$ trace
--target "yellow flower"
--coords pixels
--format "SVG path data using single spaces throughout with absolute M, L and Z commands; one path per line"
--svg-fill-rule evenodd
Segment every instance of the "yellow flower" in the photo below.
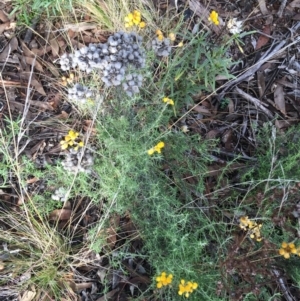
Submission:
M 169 38 L 171 41 L 175 41 L 176 37 L 177 36 L 173 33 L 170 33 L 169 36 Z
M 166 104 L 174 105 L 174 101 L 171 99 L 167 97 L 164 97 L 163 100 L 163 102 L 168 103 Z
M 163 286 L 167 286 L 171 284 L 173 279 L 173 275 L 171 274 L 167 275 L 166 272 L 162 272 L 160 276 L 156 277 L 157 287 L 158 288 L 162 288 Z
M 74 144 L 74 149 L 77 150 L 78 150 L 79 147 L 83 147 L 84 144 L 83 141 L 78 141 L 78 139 L 79 133 L 75 131 L 71 130 L 68 132 L 68 136 L 67 134 L 62 141 L 60 141 L 62 151 L 68 148 L 69 146 L 73 146 Z
M 279 250 L 279 254 L 283 256 L 285 259 L 289 259 L 290 258 L 290 254 L 295 254 L 299 255 L 299 248 L 296 249 L 295 244 L 293 243 L 289 243 L 283 242 L 280 249 Z
M 178 294 L 181 296 L 182 295 L 183 295 L 187 298 L 189 297 L 192 292 L 196 289 L 197 289 L 198 285 L 196 282 L 187 281 L 189 282 L 187 282 L 183 279 L 181 279 L 179 286 Z
M 64 76 L 61 78 L 62 82 L 63 87 L 64 86 L 67 86 L 68 84 L 72 84 L 74 80 L 74 75 L 75 74 L 71 73 L 70 74 L 69 78 L 68 78 Z
M 208 19 L 208 20 L 212 22 L 216 25 L 219 25 L 218 14 L 217 12 L 213 10 L 210 15 Z
M 158 29 L 156 31 L 156 35 L 163 35 L 162 31 Z
M 148 155 L 153 155 L 155 152 L 160 153 L 161 153 L 162 147 L 163 149 L 165 145 L 164 142 L 160 142 L 152 148 L 147 151 Z
M 262 226 L 262 224 L 259 224 L 249 219 L 248 216 L 242 216 L 240 219 L 240 228 L 244 230 L 245 231 L 249 231 L 250 235 L 250 238 L 254 239 L 259 242 L 262 240 L 260 230 Z
M 164 38 L 163 34 L 161 30 L 157 29 L 156 32 L 156 33 L 158 40 L 162 41 Z
M 143 21 L 139 23 L 139 27 L 142 28 L 146 27 L 146 23 Z
M 189 132 L 188 126 L 187 125 L 183 125 L 181 128 L 181 130 L 184 134 L 185 133 Z
M 155 151 L 154 148 L 152 148 L 148 150 L 148 155 L 153 155 Z
M 136 25 L 140 27 L 140 28 L 144 28 L 146 25 L 146 23 L 142 21 L 141 20 L 141 14 L 138 10 L 134 10 L 133 12 L 128 14 L 124 19 L 125 23 L 125 27 L 128 28 L 134 26 L 132 25 Z
M 181 42 L 178 43 L 177 47 L 183 47 L 184 44 L 182 40 Z

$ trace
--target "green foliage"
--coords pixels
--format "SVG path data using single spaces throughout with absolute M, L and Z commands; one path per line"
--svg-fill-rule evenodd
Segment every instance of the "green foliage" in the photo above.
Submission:
M 18 21 L 21 25 L 23 23 L 30 27 L 36 18 L 37 21 L 40 18 L 41 14 L 46 13 L 47 17 L 61 15 L 65 11 L 73 10 L 72 9 L 75 1 L 71 0 L 61 0 L 63 1 L 57 0 L 13 0 L 13 5 L 14 9 L 11 13 L 12 16 L 15 13 L 19 13 Z
M 222 240 L 217 233 L 216 229 L 225 225 L 208 224 L 208 218 L 196 209 L 193 192 L 201 194 L 203 190 L 203 175 L 207 169 L 207 165 L 210 161 L 208 152 L 213 143 L 204 141 L 198 136 L 184 133 L 167 128 L 168 121 L 173 113 L 172 107 L 164 104 L 160 98 L 156 101 L 142 98 L 118 99 L 117 97 L 110 101 L 110 113 L 98 117 L 96 121 L 97 134 L 96 145 L 97 153 L 94 168 L 100 179 L 99 191 L 106 201 L 104 205 L 111 213 L 116 212 L 121 214 L 128 210 L 141 233 L 145 246 L 144 251 L 153 268 L 158 271 L 165 270 L 174 274 L 177 278 L 196 279 L 200 282 L 207 283 L 206 275 L 211 282 L 212 274 L 204 275 L 199 258 L 207 258 L 209 271 L 215 264 L 206 254 L 205 248 L 213 236 L 218 242 Z M 161 154 L 148 155 L 147 151 L 160 141 L 164 141 L 165 145 Z M 101 237 L 99 240 L 93 239 L 92 248 L 97 249 L 105 243 Z M 189 184 L 186 178 L 194 179 L 198 184 L 196 188 Z M 207 293 L 207 288 L 204 288 L 203 296 Z M 176 288 L 173 296 L 177 295 Z M 211 297 L 202 297 L 207 300 Z
M 165 67 L 162 62 L 160 68 L 166 69 L 163 71 L 160 85 L 165 91 L 169 91 L 172 96 L 176 99 L 184 100 L 186 102 L 191 102 L 191 96 L 202 91 L 206 91 L 211 92 L 215 90 L 215 79 L 217 75 L 222 75 L 229 79 L 233 77 L 229 74 L 228 69 L 233 64 L 230 58 L 226 57 L 227 48 L 230 46 L 230 40 L 227 45 L 214 45 L 209 42 L 208 34 L 201 32 L 195 36 L 188 33 L 183 37 L 186 39 L 186 44 L 184 48 L 178 48 L 174 57 L 171 62 L 166 63 Z
M 270 244 L 277 245 L 292 235 L 282 230 L 278 231 L 272 220 L 279 204 L 270 206 L 266 195 L 259 206 L 255 201 L 247 199 L 261 183 L 274 183 L 277 187 L 290 181 L 295 183 L 300 177 L 298 169 L 300 139 L 297 128 L 290 129 L 284 136 L 279 135 L 274 128 L 267 126 L 257 132 L 257 161 L 249 167 L 243 178 L 244 186 L 249 190 L 243 194 L 233 190 L 224 196 L 214 191 L 215 202 L 209 204 L 205 197 L 205 177 L 211 160 L 210 151 L 216 142 L 201 139 L 200 135 L 182 132 L 171 123 L 177 121 L 177 116 L 187 104 L 194 103 L 191 96 L 202 91 L 213 92 L 216 88 L 215 79 L 218 74 L 231 79 L 228 69 L 233 64 L 226 54 L 229 46 L 236 37 L 221 45 L 214 45 L 207 34 L 201 32 L 197 35 L 178 33 L 184 39 L 184 48 L 174 47 L 172 57 L 166 59 L 156 58 L 151 51 L 147 51 L 147 65 L 144 70 L 145 84 L 139 96 L 128 98 L 116 88 L 110 90 L 100 89 L 97 74 L 85 81 L 97 89 L 103 91 L 104 103 L 100 110 L 92 111 L 92 105 L 80 108 L 81 116 L 94 118 L 96 135 L 92 135 L 87 143 L 94 151 L 93 175 L 81 174 L 68 174 L 59 162 L 41 169 L 25 156 L 20 156 L 15 161 L 11 146 L 17 146 L 16 138 L 20 130 L 18 123 L 10 122 L 11 131 L 1 133 L 0 162 L 0 186 L 5 187 L 8 173 L 12 172 L 19 179 L 20 191 L 25 191 L 30 202 L 22 207 L 39 216 L 46 217 L 53 210 L 62 207 L 62 202 L 52 201 L 51 196 L 55 189 L 62 187 L 67 191 L 68 199 L 87 198 L 95 203 L 100 203 L 103 216 L 90 232 L 90 249 L 111 257 L 110 263 L 114 269 L 122 269 L 122 260 L 128 255 L 146 258 L 155 274 L 165 271 L 174 275 L 174 287 L 161 292 L 162 300 L 177 300 L 178 296 L 176 286 L 182 278 L 196 282 L 200 285 L 188 300 L 226 300 L 216 295 L 216 289 L 223 276 L 220 270 L 220 262 L 228 256 L 228 250 L 240 230 L 234 220 L 239 212 L 256 215 L 263 221 L 262 236 L 270 238 Z M 39 262 L 34 267 L 31 281 L 40 287 L 51 290 L 58 300 L 62 270 L 68 265 L 68 249 L 57 234 L 45 224 L 36 230 L 38 236 L 29 238 L 34 242 L 22 248 L 26 254 L 34 254 L 29 260 Z M 109 218 L 115 213 L 122 215 L 128 211 L 140 234 L 144 247 L 140 254 L 131 254 L 125 242 L 113 256 L 104 233 L 109 226 Z M 15 0 L 15 10 L 20 12 L 22 20 L 28 25 L 42 11 L 46 11 L 48 16 L 72 9 L 73 3 L 55 0 L 30 1 Z M 106 11 L 116 6 L 112 0 L 107 6 L 94 6 L 87 3 L 87 8 L 107 28 L 112 29 L 115 25 L 114 18 L 124 14 L 117 9 L 112 18 Z M 28 192 L 28 179 L 33 177 L 45 181 L 46 190 L 36 193 Z M 221 191 L 227 182 L 223 180 L 232 160 L 215 182 L 215 189 Z M 146 152 L 162 141 L 165 145 L 160 153 L 150 155 Z M 262 288 L 259 297 L 263 300 L 274 298 L 267 289 Z M 252 248 L 254 243 L 246 234 L 237 249 L 246 241 Z M 164 95 L 174 99 L 174 106 L 162 102 Z M 251 292 L 244 295 L 244 300 L 256 300 L 257 296 Z M 299 274 L 290 266 L 292 276 L 299 284 Z M 287 226 L 295 231 L 294 221 L 285 221 Z M 225 98 L 220 104 L 223 109 L 229 104 Z M 261 245 L 256 244 L 255 252 L 260 250 Z M 5 233 L 0 233 L 1 237 L 9 238 Z M 18 240 L 12 236 L 14 245 Z M 40 256 L 44 262 L 37 261 Z M 43 249 L 44 244 L 49 248 Z

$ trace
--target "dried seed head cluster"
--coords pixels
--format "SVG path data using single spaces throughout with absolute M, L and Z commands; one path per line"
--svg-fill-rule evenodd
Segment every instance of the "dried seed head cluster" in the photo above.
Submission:
M 196 282 L 188 281 L 187 282 L 183 279 L 180 281 L 178 293 L 180 295 L 186 296 L 184 297 L 188 298 L 192 292 L 196 289 L 197 289 L 198 285 Z
M 171 274 L 167 275 L 166 272 L 162 272 L 157 278 L 156 276 L 157 288 L 162 288 L 163 286 L 167 286 L 171 284 L 173 279 L 173 275 Z
M 142 85 L 143 78 L 142 75 L 135 73 L 130 74 L 126 75 L 125 80 L 122 85 L 123 89 L 126 93 L 128 96 L 132 96 L 134 94 L 139 92 L 139 89 Z
M 79 148 L 84 146 L 83 140 L 79 139 L 79 133 L 75 131 L 71 130 L 68 132 L 68 136 L 67 134 L 62 141 L 60 141 L 62 151 L 63 150 L 65 150 L 69 148 L 73 149 L 73 151 L 77 152 Z
M 254 239 L 259 242 L 259 241 L 263 240 L 262 239 L 260 231 L 262 224 L 258 224 L 255 222 L 249 219 L 248 216 L 244 216 L 240 218 L 240 228 L 244 230 L 245 231 L 249 231 L 250 235 L 251 238 Z
M 67 193 L 66 189 L 62 187 L 59 187 L 59 188 L 55 190 L 53 194 L 52 193 L 51 198 L 52 200 L 64 202 L 67 201 L 66 193 Z
M 231 34 L 238 34 L 242 32 L 243 21 L 238 21 L 237 18 L 233 18 L 228 21 L 227 26 L 228 29 Z
M 145 53 L 141 46 L 142 38 L 138 35 L 134 33 L 117 32 L 109 37 L 106 43 L 90 44 L 74 52 L 74 54 L 63 54 L 61 57 L 59 62 L 63 71 L 66 71 L 76 67 L 83 71 L 89 73 L 93 71 L 98 71 L 101 75 L 101 79 L 107 87 L 114 86 L 120 86 L 122 82 L 126 82 L 126 76 L 125 74 L 129 66 L 136 70 L 145 66 Z M 137 91 L 140 89 L 132 89 L 132 91 Z M 140 75 L 139 81 L 140 83 L 142 79 Z
M 155 152 L 160 153 L 161 153 L 162 147 L 163 149 L 165 145 L 164 142 L 160 142 L 152 148 L 148 150 L 148 155 L 153 155 Z
M 71 151 L 67 153 L 65 158 L 62 162 L 62 165 L 65 170 L 71 173 L 82 172 L 83 172 L 88 174 L 92 172 L 92 167 L 94 163 L 94 160 L 93 151 L 89 149 L 81 149 L 77 152 Z
M 68 89 L 68 99 L 75 102 L 80 103 L 85 103 L 89 100 L 94 98 L 95 92 L 88 88 L 88 87 L 78 83 L 72 87 Z
M 169 38 L 164 38 L 162 35 L 158 35 L 158 37 L 152 40 L 151 46 L 157 56 L 166 57 L 170 55 L 172 49 L 170 44 L 171 42 Z
M 300 256 L 300 247 L 296 247 L 294 243 L 289 243 L 283 242 L 280 249 L 279 250 L 279 254 L 282 255 L 285 259 L 289 259 L 291 254 L 294 254 Z

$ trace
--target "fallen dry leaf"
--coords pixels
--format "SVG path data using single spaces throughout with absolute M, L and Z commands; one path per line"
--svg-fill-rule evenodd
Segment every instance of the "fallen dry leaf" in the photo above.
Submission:
M 42 86 L 36 79 L 32 78 L 31 83 L 31 85 L 35 88 L 37 92 L 44 96 L 46 96 L 46 94 Z
M 234 107 L 234 103 L 232 99 L 230 97 L 229 100 L 228 109 L 229 113 L 233 113 L 235 109 Z
M 46 94 L 42 86 L 35 78 L 34 74 L 31 75 L 30 72 L 20 72 L 20 75 L 22 79 L 24 79 L 29 80 L 31 76 L 31 86 L 33 86 L 37 92 L 44 96 L 46 96 Z
M 300 0 L 295 0 L 293 1 L 287 5 L 286 9 L 289 9 L 287 10 L 293 11 L 293 8 L 300 7 Z
M 285 116 L 286 114 L 285 99 L 283 90 L 283 86 L 281 84 L 277 84 L 275 89 L 274 92 L 274 101 L 278 110 L 280 110 Z
M 211 130 L 206 134 L 205 138 L 208 139 L 214 139 L 220 134 L 218 130 L 214 129 L 212 130 Z
M 258 88 L 260 99 L 261 100 L 264 94 L 265 90 L 265 76 L 263 71 L 259 70 L 258 70 L 257 74 L 257 78 Z
M 56 220 L 54 221 L 61 220 L 69 220 L 71 216 L 72 212 L 72 210 L 66 209 L 57 209 L 53 211 L 52 211 L 49 216 L 49 220 Z
M 49 41 L 51 47 L 52 53 L 54 57 L 58 57 L 59 55 L 59 44 L 57 40 L 57 38 L 54 38 Z
M 54 109 L 51 105 L 51 104 L 47 102 L 37 101 L 30 100 L 30 105 L 37 107 L 43 110 L 48 110 L 53 111 Z
M 12 51 L 17 50 L 18 46 L 18 41 L 16 37 L 13 37 L 0 54 L 0 61 L 5 61 L 7 60 L 9 56 Z
M 82 22 L 81 23 L 67 24 L 64 27 L 65 30 L 72 30 L 74 32 L 79 32 L 93 29 L 97 28 L 98 25 L 96 23 Z
M 38 180 L 39 182 L 39 178 L 35 177 L 32 178 L 27 180 L 26 181 L 27 184 L 32 184 L 37 182 Z
M 9 20 L 8 22 L 1 24 L 0 25 L 0 34 L 2 34 L 5 30 L 9 29 L 10 25 L 10 24 Z
M 210 110 L 203 106 L 197 105 L 198 106 L 194 106 L 193 109 L 195 111 L 202 114 L 206 115 L 211 116 L 212 114 Z
M 266 35 L 271 35 L 271 29 L 270 25 L 266 25 L 263 30 L 262 32 L 266 34 L 265 36 L 264 34 L 262 34 L 260 35 L 257 42 L 255 49 L 256 50 L 260 49 L 261 48 L 267 44 L 268 43 L 270 38 L 267 36 Z
M 33 52 L 29 49 L 23 41 L 21 41 L 21 45 L 23 53 L 23 55 L 27 57 L 31 57 L 34 58 L 35 56 Z
M 85 283 L 77 283 L 76 286 L 75 290 L 78 291 L 82 291 L 84 289 L 92 287 L 93 283 L 92 282 L 89 282 Z
M 285 129 L 289 127 L 290 127 L 296 123 L 295 121 L 281 120 L 277 120 L 279 119 L 275 120 L 275 125 L 277 129 Z
M 42 65 L 36 60 L 37 59 L 33 57 L 29 57 L 25 56 L 25 59 L 26 63 L 32 66 L 38 70 L 39 72 L 44 73 L 44 71 Z
M 119 290 L 119 288 L 117 288 L 107 293 L 103 296 L 95 300 L 98 301 L 106 301 L 113 297 Z M 117 300 L 116 298 L 115 300 Z
M 265 15 L 269 14 L 269 12 L 267 8 L 265 0 L 258 0 L 259 6 L 261 11 L 263 15 Z
M 28 291 L 30 290 L 26 291 L 25 292 L 22 297 L 21 300 L 22 301 L 29 301 L 33 300 L 36 294 L 36 292 L 32 291 Z
M 3 10 L 0 10 L 0 20 L 4 23 L 11 21 L 10 20 L 7 15 Z

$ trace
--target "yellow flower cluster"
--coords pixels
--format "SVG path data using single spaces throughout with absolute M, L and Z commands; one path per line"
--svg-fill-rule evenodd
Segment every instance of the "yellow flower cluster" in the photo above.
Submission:
M 60 141 L 62 151 L 68 148 L 69 146 L 73 147 L 74 150 L 77 151 L 79 147 L 83 147 L 84 145 L 83 141 L 82 141 L 77 137 L 79 137 L 79 133 L 75 131 L 71 130 L 68 132 L 68 136 L 67 134 L 62 141 Z
M 153 152 L 161 153 L 162 148 L 165 146 L 164 142 L 160 142 L 152 148 L 148 150 L 148 155 L 152 155 L 155 153 Z
M 161 41 L 164 39 L 164 36 L 161 30 L 159 29 L 156 30 L 157 39 Z M 170 40 L 170 41 L 174 42 L 176 40 L 176 36 L 174 32 L 173 34 L 172 31 L 168 36 Z M 178 43 L 177 46 L 177 47 L 181 47 L 183 46 L 183 42 L 182 41 Z
M 299 256 L 300 256 L 300 247 L 296 248 L 295 244 L 293 243 L 289 243 L 283 242 L 280 249 L 279 250 L 279 254 L 283 256 L 285 259 L 289 259 L 291 254 L 295 254 Z
M 249 231 L 250 233 L 250 237 L 258 242 L 262 240 L 261 234 L 260 231 L 262 224 L 257 224 L 256 222 L 252 221 L 247 217 L 249 216 L 244 216 L 240 218 L 240 228 L 246 231 Z
M 68 78 L 64 76 L 60 79 L 62 79 L 62 84 L 63 86 L 67 86 L 68 84 L 72 84 L 74 80 L 74 75 L 75 74 L 71 73 L 70 74 L 69 78 Z
M 166 286 L 171 284 L 173 279 L 173 275 L 171 274 L 167 275 L 166 272 L 162 272 L 160 276 L 156 277 L 157 287 L 158 288 L 163 288 L 161 287 Z
M 131 27 L 135 25 L 140 26 L 138 27 L 143 28 L 147 25 L 146 24 L 145 22 L 141 20 L 141 14 L 138 10 L 134 10 L 133 12 L 128 14 L 125 18 L 125 27 L 127 28 Z
M 166 104 L 174 105 L 174 101 L 171 99 L 167 97 L 164 97 L 163 100 L 163 102 L 168 103 Z
M 184 295 L 187 299 L 189 297 L 192 292 L 196 289 L 197 289 L 198 285 L 196 282 L 187 281 L 189 282 L 187 282 L 183 279 L 180 281 L 178 294 L 180 295 Z
M 216 25 L 219 25 L 218 14 L 217 12 L 213 10 L 210 15 L 208 19 L 210 21 Z
M 156 33 L 158 40 L 162 41 L 164 38 L 164 36 L 161 30 L 157 29 L 156 32 Z

